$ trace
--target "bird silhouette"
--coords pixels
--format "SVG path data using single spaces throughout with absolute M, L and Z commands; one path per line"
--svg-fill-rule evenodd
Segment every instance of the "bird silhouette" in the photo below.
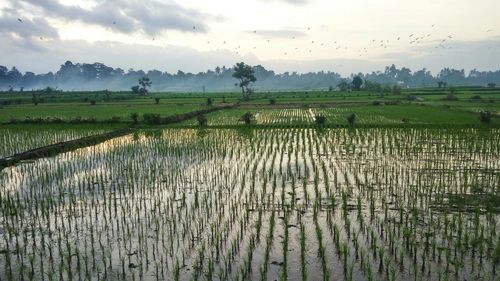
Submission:
M 22 19 L 18 18 L 18 21 L 22 23 L 23 23 Z

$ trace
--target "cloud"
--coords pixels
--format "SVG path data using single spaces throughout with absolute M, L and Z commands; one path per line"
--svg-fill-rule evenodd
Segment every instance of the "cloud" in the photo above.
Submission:
M 300 5 L 307 4 L 305 3 L 312 1 L 310 0 L 274 0 L 277 2 L 282 2 L 293 5 Z M 267 3 L 270 0 L 266 0 Z M 265 0 L 260 0 L 263 1 Z
M 78 21 L 87 24 L 93 24 L 108 28 L 123 33 L 131 33 L 141 31 L 151 35 L 154 35 L 167 30 L 174 30 L 186 32 L 205 32 L 209 29 L 205 21 L 212 20 L 219 19 L 192 9 L 185 8 L 171 0 L 162 1 L 152 0 L 148 1 L 132 0 L 117 0 L 99 1 L 96 5 L 89 8 L 85 8 L 74 5 L 65 5 L 56 0 L 10 0 L 12 5 L 18 13 L 26 11 L 38 10 L 48 17 L 68 21 Z
M 249 33 L 257 35 L 262 37 L 269 38 L 269 37 L 274 38 L 286 38 L 291 39 L 295 37 L 296 38 L 305 37 L 307 34 L 303 32 L 295 30 L 285 29 L 281 29 L 283 30 L 262 30 L 246 31 L 246 33 Z
M 280 1 L 286 2 L 290 4 L 304 4 L 310 0 L 282 0 Z
M 0 33 L 7 34 L 15 35 L 17 37 L 29 39 L 34 37 L 59 38 L 58 31 L 53 27 L 43 18 L 25 19 L 18 20 L 18 18 L 13 18 L 4 17 L 0 19 Z
M 2 37 L 2 41 L 8 42 L 17 48 L 22 50 L 43 51 L 45 48 L 39 43 L 44 40 L 49 40 L 58 39 L 59 37 L 58 31 L 48 23 L 45 19 L 41 18 L 26 19 L 7 17 L 2 17 L 0 20 L 0 36 Z M 1 51 L 5 52 L 4 47 Z
M 49 40 L 41 42 L 43 49 L 37 50 L 20 45 L 12 37 L 0 41 L 0 65 L 15 66 L 22 71 L 31 71 L 37 73 L 44 73 L 57 70 L 61 64 L 68 60 L 75 62 L 89 63 L 100 62 L 113 67 L 119 67 L 126 70 L 130 68 L 146 70 L 155 69 L 174 73 L 178 70 L 195 73 L 212 69 L 217 65 L 231 67 L 235 62 L 244 61 L 250 64 L 259 64 L 258 58 L 250 54 L 240 55 L 227 50 L 202 52 L 195 49 L 171 45 L 165 46 L 156 46 L 137 44 L 126 44 L 118 42 L 98 41 L 91 43 L 81 40 Z

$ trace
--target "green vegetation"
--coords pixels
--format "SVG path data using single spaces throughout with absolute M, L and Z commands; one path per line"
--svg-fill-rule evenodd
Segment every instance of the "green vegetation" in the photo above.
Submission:
M 448 129 L 404 128 L 355 128 L 317 129 L 311 128 L 271 128 L 254 131 L 249 135 L 240 129 L 150 129 L 113 139 L 86 149 L 81 149 L 58 156 L 20 164 L 0 171 L 0 216 L 2 227 L 0 234 L 0 275 L 9 280 L 63 280 L 93 279 L 146 280 L 329 280 L 333 278 L 349 280 L 496 280 L 500 258 L 500 241 L 498 229 L 500 210 L 498 176 L 500 148 L 498 141 L 499 129 L 452 128 Z
M 305 110 L 311 109 L 315 112 L 323 112 L 329 123 L 338 125 L 345 124 L 345 118 L 353 112 L 358 117 L 356 123 L 363 124 L 382 125 L 403 123 L 414 124 L 465 124 L 474 125 L 487 122 L 481 122 L 480 112 L 490 112 L 490 124 L 498 124 L 500 108 L 500 90 L 493 88 L 464 88 L 456 87 L 444 89 L 435 88 L 405 89 L 398 93 L 381 93 L 365 90 L 350 92 L 345 91 L 301 92 L 253 93 L 251 99 L 247 101 L 238 93 L 220 93 L 200 94 L 154 93 L 147 96 L 140 96 L 124 92 L 89 92 L 41 93 L 35 96 L 37 106 L 33 103 L 34 95 L 30 93 L 0 93 L 0 122 L 10 122 L 47 123 L 47 119 L 55 122 L 70 121 L 77 123 L 103 122 L 128 124 L 134 121 L 130 114 L 137 113 L 139 117 L 136 121 L 141 122 L 144 114 L 159 114 L 163 117 L 197 110 L 214 105 L 241 103 L 240 107 L 244 107 L 243 112 L 250 111 L 254 113 L 272 110 L 291 110 L 297 108 Z M 211 122 L 211 117 L 207 116 L 209 125 L 222 121 Z M 335 111 L 346 116 L 339 117 Z M 95 100 L 95 105 L 90 104 Z
M 0 155 L 4 157 L 22 151 L 78 138 L 82 145 L 59 145 L 61 155 L 48 150 L 37 156 L 46 158 L 20 162 L 0 170 L 0 275 L 9 280 L 390 280 L 496 280 L 500 263 L 500 236 L 498 230 L 500 211 L 499 171 L 500 167 L 499 119 L 500 91 L 487 88 L 445 88 L 403 89 L 392 87 L 386 91 L 353 91 L 253 93 L 249 100 L 240 93 L 181 94 L 157 93 L 146 95 L 107 92 L 91 93 L 51 93 L 47 96 L 16 93 L 0 93 Z M 123 132 L 86 145 L 80 138 L 110 132 Z

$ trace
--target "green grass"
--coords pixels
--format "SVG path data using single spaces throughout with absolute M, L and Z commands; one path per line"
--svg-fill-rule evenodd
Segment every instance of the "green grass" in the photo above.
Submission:
M 141 119 L 144 113 L 158 113 L 163 116 L 167 116 L 197 110 L 203 107 L 199 105 L 170 104 L 166 103 L 154 104 L 145 104 L 141 103 L 137 104 L 125 103 L 103 103 L 94 105 L 73 103 L 55 103 L 53 104 L 25 105 L 11 106 L 0 109 L 0 122 L 7 122 L 13 119 L 18 119 L 22 120 L 28 117 L 34 118 L 37 117 L 57 117 L 63 119 L 73 119 L 77 117 L 88 118 L 94 118 L 97 120 L 107 120 L 118 116 L 123 122 L 130 122 L 130 114 L 134 112 L 139 114 Z
M 141 120 L 144 113 L 156 113 L 167 116 L 196 110 L 204 108 L 208 97 L 212 98 L 215 106 L 221 104 L 223 99 L 229 103 L 241 102 L 241 108 L 207 115 L 209 125 L 234 125 L 245 112 L 249 111 L 258 116 L 257 123 L 264 123 L 271 118 L 275 124 L 307 124 L 312 122 L 309 107 L 313 108 L 311 113 L 326 115 L 329 124 L 345 124 L 347 115 L 353 113 L 357 115 L 359 124 L 380 125 L 388 125 L 401 124 L 403 119 L 412 124 L 465 124 L 474 125 L 479 124 L 478 112 L 485 110 L 493 112 L 494 117 L 492 123 L 497 124 L 500 110 L 500 90 L 475 87 L 457 88 L 456 93 L 457 101 L 444 100 L 449 90 L 432 88 L 406 89 L 400 94 L 383 94 L 365 91 L 347 92 L 331 91 L 259 92 L 253 94 L 251 101 L 240 101 L 241 93 L 152 93 L 147 96 L 135 96 L 128 92 L 73 92 L 42 94 L 44 101 L 36 106 L 32 104 L 32 94 L 28 92 L 20 93 L 0 93 L 0 122 L 8 122 L 13 119 L 22 120 L 29 118 L 42 118 L 53 117 L 67 120 L 79 117 L 87 119 L 92 118 L 101 121 L 117 118 L 123 123 L 131 122 L 130 114 L 134 112 L 139 114 Z M 424 100 L 416 102 L 408 102 L 407 95 L 416 95 Z M 180 125 L 196 125 L 196 120 L 188 120 Z M 271 97 L 277 101 L 272 107 L 269 103 Z M 95 100 L 97 105 L 90 105 L 90 100 Z M 155 104 L 155 98 L 160 98 L 159 104 Z M 379 106 L 372 105 L 376 102 L 383 104 Z M 384 105 L 391 102 L 398 105 Z M 478 95 L 481 99 L 472 99 Z

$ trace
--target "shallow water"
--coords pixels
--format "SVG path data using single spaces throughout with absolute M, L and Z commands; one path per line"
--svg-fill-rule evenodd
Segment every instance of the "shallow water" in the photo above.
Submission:
M 174 280 L 178 274 L 180 280 L 278 280 L 284 278 L 291 280 L 322 280 L 327 276 L 332 280 L 405 280 L 473 279 L 494 280 L 493 258 L 496 248 L 500 252 L 498 228 L 500 155 L 499 130 L 451 129 L 330 129 L 318 131 L 311 129 L 262 129 L 241 131 L 232 129 L 166 129 L 118 138 L 90 147 L 6 169 L 0 172 L 0 252 L 0 275 L 2 279 L 67 280 Z M 489 200 L 457 200 L 477 197 Z

